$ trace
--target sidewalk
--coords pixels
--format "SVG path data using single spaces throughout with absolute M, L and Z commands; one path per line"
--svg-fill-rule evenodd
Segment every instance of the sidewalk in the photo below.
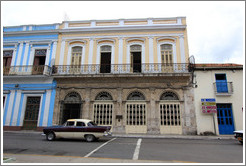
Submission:
M 182 161 L 169 161 L 149 160 L 136 160 L 124 159 L 104 158 L 85 157 L 71 156 L 61 156 L 43 155 L 23 154 L 3 154 L 4 158 L 9 158 L 2 163 L 9 163 L 7 164 L 14 163 L 62 163 L 66 165 L 65 163 L 81 163 L 79 164 L 88 163 L 179 163 Z
M 212 140 L 221 139 L 235 139 L 234 136 L 235 135 L 228 135 L 210 136 L 192 135 L 170 135 L 152 134 L 123 134 L 113 133 L 111 137 L 129 138 L 158 138 L 175 139 L 192 139 L 205 140 L 214 139 Z M 40 131 L 36 131 L 22 130 L 20 131 L 3 131 L 3 133 L 8 133 L 6 132 L 13 133 L 25 133 L 36 134 L 40 134 L 41 136 L 42 132 Z

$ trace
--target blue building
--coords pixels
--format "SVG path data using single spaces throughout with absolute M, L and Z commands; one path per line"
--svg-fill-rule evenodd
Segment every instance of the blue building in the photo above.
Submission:
M 3 95 L 3 122 L 4 130 L 13 130 L 30 129 L 39 130 L 43 127 L 52 125 L 53 114 L 56 88 L 56 83 L 51 76 L 51 67 L 54 63 L 58 38 L 58 32 L 59 24 L 51 24 L 49 25 L 29 25 L 10 27 L 3 27 Z

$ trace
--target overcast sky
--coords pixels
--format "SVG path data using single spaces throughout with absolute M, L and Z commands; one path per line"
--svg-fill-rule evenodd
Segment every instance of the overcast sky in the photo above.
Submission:
M 245 1 L 220 1 L 216 2 L 210 1 L 207 2 L 203 1 L 196 2 L 192 1 L 184 1 L 180 2 L 176 1 L 172 2 L 164 1 L 133 1 L 94 1 L 90 2 L 80 1 L 75 1 L 71 2 L 67 1 L 55 1 L 51 2 L 45 1 L 25 1 L 27 2 L 19 1 L 14 2 L 12 1 L 1 1 L 1 26 L 10 26 L 32 24 L 40 24 L 61 23 L 63 22 L 66 14 L 70 21 L 76 20 L 111 19 L 131 18 L 168 17 L 186 16 L 187 22 L 188 37 L 189 51 L 189 56 L 194 55 L 196 63 L 233 63 L 244 64 L 245 58 Z

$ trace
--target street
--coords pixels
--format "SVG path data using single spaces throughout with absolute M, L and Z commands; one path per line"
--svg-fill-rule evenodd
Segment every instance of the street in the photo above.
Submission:
M 46 141 L 45 137 L 37 133 L 25 133 L 3 132 L 3 154 L 35 154 L 40 155 L 63 156 L 76 156 L 90 158 L 107 158 L 118 159 L 141 160 L 150 160 L 162 162 L 163 161 L 168 161 L 204 163 L 243 163 L 243 146 L 237 140 L 206 140 L 184 139 L 165 139 L 155 138 L 157 139 L 149 138 L 132 138 L 106 137 L 95 142 L 89 143 L 84 140 L 68 140 L 62 139 L 50 142 Z

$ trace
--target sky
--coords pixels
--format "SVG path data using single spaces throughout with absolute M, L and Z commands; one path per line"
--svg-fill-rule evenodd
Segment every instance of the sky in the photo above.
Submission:
M 138 18 L 159 18 L 185 16 L 187 21 L 187 27 L 189 51 L 189 56 L 194 55 L 196 63 L 231 63 L 244 64 L 245 60 L 245 1 L 158 1 L 1 1 L 1 26 L 10 26 L 36 24 L 43 24 L 62 23 L 65 19 L 70 21 L 81 20 L 121 19 Z

